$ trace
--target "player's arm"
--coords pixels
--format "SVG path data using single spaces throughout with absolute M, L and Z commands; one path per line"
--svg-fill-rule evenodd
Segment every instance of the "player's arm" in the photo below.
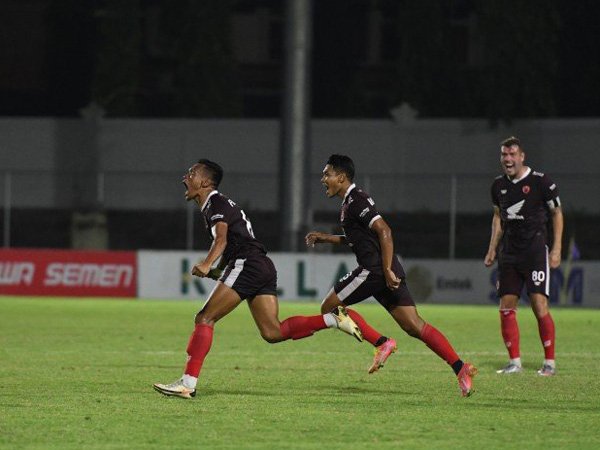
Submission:
M 491 233 L 490 241 L 487 253 L 484 260 L 484 264 L 489 267 L 491 266 L 496 258 L 496 250 L 497 248 L 503 233 L 501 223 L 500 211 L 498 206 L 494 205 L 494 211 L 492 220 Z
M 210 269 L 206 276 L 206 277 L 214 280 L 218 280 L 221 276 L 223 272 L 223 271 L 227 265 L 228 261 L 228 260 L 223 253 L 220 257 L 219 261 L 216 266 Z
M 307 246 L 313 247 L 317 243 L 344 244 L 346 243 L 346 239 L 345 235 L 336 235 L 314 231 L 310 231 L 305 237 L 305 241 Z
M 553 230 L 553 243 L 552 248 L 549 255 L 550 263 L 550 268 L 555 268 L 559 267 L 561 261 L 562 241 L 562 237 L 564 224 L 564 220 L 561 206 L 558 206 L 551 209 L 552 216 Z
M 381 250 L 382 265 L 387 287 L 390 289 L 397 289 L 400 285 L 401 281 L 395 274 L 392 269 L 392 261 L 394 253 L 394 248 L 392 234 L 390 228 L 383 218 L 379 217 L 371 224 L 371 229 L 377 234 Z
M 213 226 L 213 231 L 214 239 L 211 245 L 211 248 L 203 261 L 195 265 L 192 270 L 192 275 L 200 277 L 207 277 L 209 274 L 214 264 L 222 255 L 227 245 L 227 234 L 228 226 L 226 222 L 220 221 Z

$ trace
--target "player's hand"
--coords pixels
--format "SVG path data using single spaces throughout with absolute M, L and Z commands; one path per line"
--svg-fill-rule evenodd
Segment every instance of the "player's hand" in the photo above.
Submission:
M 494 250 L 489 250 L 485 257 L 484 262 L 484 263 L 486 267 L 490 267 L 494 262 L 496 258 L 496 251 Z
M 553 270 L 554 269 L 558 268 L 561 262 L 561 254 L 560 250 L 554 250 L 554 249 L 550 252 L 549 257 L 550 266 Z
M 197 276 L 201 278 L 207 277 L 211 269 L 210 265 L 205 262 L 195 264 L 192 270 L 192 275 Z
M 310 247 L 314 247 L 315 243 L 323 242 L 322 241 L 323 233 L 318 232 L 314 231 L 310 231 L 305 237 L 305 241 L 306 245 Z
M 388 289 L 393 290 L 397 289 L 400 285 L 401 281 L 391 269 L 384 269 L 384 273 Z
M 208 278 L 212 279 L 216 281 L 220 278 L 223 272 L 223 269 L 220 269 L 215 267 L 215 268 L 210 269 L 206 276 Z

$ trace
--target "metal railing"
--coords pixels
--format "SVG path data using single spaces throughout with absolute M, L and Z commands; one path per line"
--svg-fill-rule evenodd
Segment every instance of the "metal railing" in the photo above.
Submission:
M 186 210 L 186 246 L 191 249 L 194 241 L 194 205 L 185 203 L 183 196 L 184 189 L 180 182 L 182 173 L 166 172 L 110 171 L 95 173 L 52 171 L 19 170 L 0 173 L 2 192 L 2 238 L 4 247 L 11 247 L 13 209 L 65 209 L 74 211 L 107 210 Z M 381 212 L 430 212 L 448 214 L 449 243 L 448 256 L 454 259 L 456 246 L 456 218 L 458 214 L 491 212 L 490 188 L 494 175 L 487 176 L 468 174 L 406 174 L 358 174 L 356 183 L 373 196 Z M 220 190 L 236 201 L 251 214 L 255 211 L 278 211 L 278 181 L 276 172 L 231 172 L 226 174 Z M 594 174 L 560 174 L 552 177 L 559 187 L 565 209 L 600 215 L 600 178 Z M 340 202 L 325 197 L 319 173 L 312 173 L 306 181 L 310 189 L 308 217 L 313 217 L 316 211 L 337 211 Z

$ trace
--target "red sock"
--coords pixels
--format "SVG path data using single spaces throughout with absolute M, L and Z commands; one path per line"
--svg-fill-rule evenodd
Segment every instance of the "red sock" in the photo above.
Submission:
M 545 359 L 555 359 L 555 327 L 554 322 L 549 312 L 548 314 L 538 320 L 538 325 L 540 338 L 544 347 Z
M 518 324 L 516 318 L 516 309 L 504 309 L 500 311 L 501 331 L 504 342 L 509 354 L 510 359 L 515 359 L 520 357 L 520 337 Z
M 382 334 L 377 331 L 370 326 L 359 313 L 352 309 L 347 309 L 348 314 L 354 321 L 359 327 L 365 340 L 375 346 L 377 342 L 382 338 Z
M 203 362 L 211 347 L 213 336 L 213 327 L 206 324 L 196 324 L 195 329 L 190 338 L 187 349 L 188 359 L 185 369 L 185 374 L 198 378 Z
M 322 315 L 315 316 L 296 316 L 290 317 L 283 321 L 280 326 L 280 330 L 282 335 L 286 340 L 291 338 L 295 340 L 310 336 L 316 331 L 318 331 L 327 327 Z
M 422 328 L 420 338 L 427 346 L 450 365 L 461 359 L 459 357 L 445 336 L 438 330 L 434 327 L 426 323 Z

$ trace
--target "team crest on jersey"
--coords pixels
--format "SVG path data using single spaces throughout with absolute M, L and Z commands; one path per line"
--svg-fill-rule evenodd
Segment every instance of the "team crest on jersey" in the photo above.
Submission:
M 524 187 L 523 185 L 522 191 L 524 194 L 528 194 L 530 191 L 530 186 L 526 185 Z
M 500 193 L 503 195 L 507 193 L 507 190 L 505 189 L 501 189 Z

